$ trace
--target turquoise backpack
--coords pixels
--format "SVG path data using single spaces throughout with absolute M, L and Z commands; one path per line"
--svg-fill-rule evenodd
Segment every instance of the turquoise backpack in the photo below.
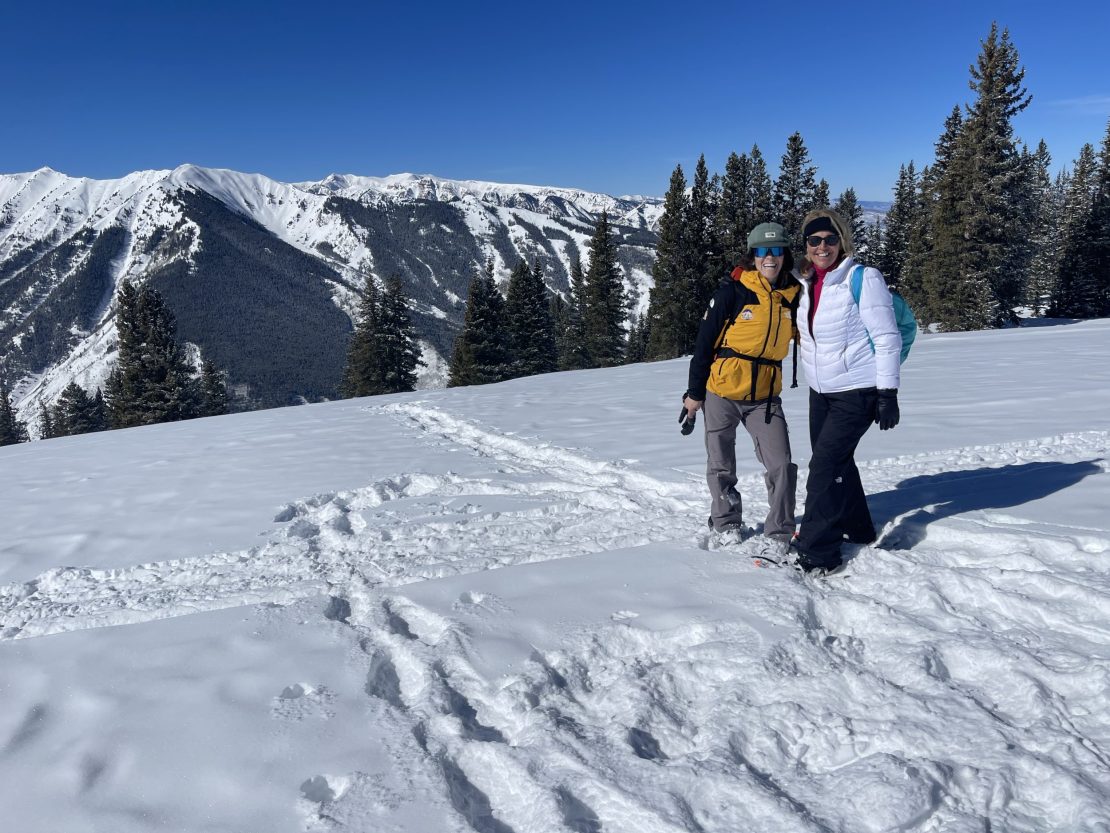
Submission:
M 905 361 L 916 337 L 918 328 L 918 323 L 911 309 L 905 300 L 897 291 L 891 290 L 895 318 L 902 340 L 900 363 Z M 858 308 L 860 299 L 864 266 L 859 264 L 853 270 L 850 280 L 850 287 L 853 298 Z M 874 353 L 874 346 L 872 341 L 871 346 Z

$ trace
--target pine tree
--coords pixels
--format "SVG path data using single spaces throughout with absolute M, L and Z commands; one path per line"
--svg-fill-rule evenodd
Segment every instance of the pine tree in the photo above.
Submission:
M 1088 212 L 1083 237 L 1084 242 L 1080 263 L 1091 281 L 1094 296 L 1088 315 L 1092 317 L 1110 316 L 1110 121 L 1107 128 L 1099 155 L 1098 167 L 1091 207 Z
M 450 365 L 448 387 L 493 383 L 507 379 L 509 357 L 504 324 L 504 301 L 494 281 L 492 260 L 488 260 L 484 271 L 479 272 L 472 281 L 469 289 L 463 327 L 456 339 Z
M 1058 233 L 1061 207 L 1056 188 L 1050 174 L 1051 156 L 1045 141 L 1041 140 L 1036 151 L 1027 159 L 1028 193 L 1031 199 L 1028 207 L 1030 232 L 1029 243 L 1031 251 L 1029 276 L 1025 286 L 1025 303 L 1036 317 L 1041 315 L 1048 305 L 1059 269 L 1061 247 Z
M 571 260 L 570 277 L 570 291 L 563 315 L 563 323 L 557 336 L 558 370 L 576 370 L 590 367 L 590 360 L 586 347 L 584 310 L 585 298 L 585 278 L 579 258 L 575 257 Z
M 224 415 L 228 413 L 230 404 L 226 378 L 226 373 L 222 371 L 209 359 L 205 359 L 202 364 L 199 385 L 199 400 L 198 415 L 203 417 Z
M 41 439 L 50 439 L 58 436 L 53 413 L 50 407 L 44 401 L 40 407 L 40 416 L 39 420 L 40 436 Z
M 774 209 L 774 188 L 767 169 L 766 163 L 758 146 L 754 144 L 750 153 L 751 165 L 750 191 L 748 200 L 749 210 L 749 220 L 752 228 L 763 222 L 774 221 L 773 215 Z M 787 235 L 795 235 L 797 231 L 785 225 Z
M 639 363 L 647 360 L 647 349 L 650 336 L 650 326 L 646 313 L 635 317 L 629 329 L 625 357 L 625 364 Z
M 825 179 L 821 179 L 818 183 L 815 191 L 811 209 L 824 208 L 831 208 L 830 189 L 829 184 Z
M 377 395 L 385 393 L 384 373 L 379 352 L 379 293 L 373 277 L 367 275 L 358 313 L 358 320 L 349 344 L 343 382 L 340 389 L 343 396 L 348 398 Z
M 978 94 L 956 139 L 953 157 L 938 185 L 938 203 L 933 215 L 934 248 L 927 267 L 927 284 L 943 329 L 983 329 L 1012 320 L 1022 295 L 1021 276 L 1025 273 L 1027 252 L 1011 245 L 1013 238 L 1029 234 L 1022 215 L 1024 177 L 1020 158 L 1013 138 L 1011 119 L 1028 106 L 1030 99 L 1022 85 L 1024 70 L 1019 67 L 1019 57 L 1005 29 L 1000 35 L 994 23 L 971 70 L 970 88 Z
M 0 381 L 0 447 L 29 441 L 29 437 L 26 424 L 18 418 L 11 400 L 11 394 L 6 382 Z
M 147 286 L 137 290 L 130 281 L 124 281 L 117 297 L 116 327 L 119 340 L 117 364 L 109 377 L 106 395 L 111 425 L 116 428 L 153 424 L 186 419 L 194 415 L 190 398 L 190 372 L 176 338 L 176 320 L 158 292 Z
M 1083 146 L 1065 183 L 1066 193 L 1063 202 L 1059 229 L 1062 242 L 1059 268 L 1048 315 L 1055 317 L 1087 317 L 1088 306 L 1095 294 L 1079 264 L 1082 258 L 1083 234 L 1094 200 L 1095 186 L 1097 179 L 1097 162 L 1093 146 L 1088 143 Z
M 874 254 L 868 251 L 866 236 L 866 228 L 863 209 L 859 203 L 854 188 L 847 188 L 837 199 L 833 207 L 846 221 L 851 232 L 857 258 L 869 263 L 874 263 Z
M 747 246 L 746 241 L 748 233 L 754 225 L 751 214 L 751 160 L 746 154 L 738 156 L 734 151 L 728 157 L 721 189 L 716 220 L 716 233 L 721 249 L 721 260 L 718 270 L 721 275 L 728 274 L 746 252 Z
M 788 234 L 800 242 L 801 224 L 805 214 L 814 207 L 817 194 L 816 167 L 811 164 L 808 152 L 800 133 L 796 132 L 788 138 L 786 150 L 781 160 L 779 178 L 775 181 L 773 210 L 777 221 L 784 226 Z
M 683 231 L 688 211 L 688 198 L 686 194 L 686 181 L 682 168 L 679 164 L 672 173 L 669 187 L 664 199 L 664 208 L 659 223 L 659 233 L 655 260 L 652 270 L 654 284 L 650 292 L 648 315 L 651 333 L 648 354 L 651 359 L 668 359 L 683 355 L 691 341 L 685 318 L 685 270 L 690 258 L 687 252 L 688 235 Z
M 683 290 L 680 299 L 684 308 L 682 326 L 687 344 L 691 346 L 696 335 L 697 322 L 703 314 L 708 301 L 721 277 L 715 269 L 720 260 L 714 256 L 719 246 L 714 240 L 713 225 L 717 200 L 709 176 L 703 154 L 698 160 L 691 188 L 689 204 L 683 226 L 686 238 L 685 251 L 689 259 L 686 264 Z
M 376 349 L 381 370 L 381 384 L 383 393 L 405 392 L 414 390 L 417 379 L 416 368 L 423 365 L 415 329 L 409 311 L 409 303 L 400 275 L 393 275 L 385 280 L 384 292 L 378 310 L 377 344 Z
M 956 105 L 945 121 L 944 130 L 934 146 L 934 164 L 923 168 L 919 179 L 917 204 L 918 213 L 912 224 L 909 239 L 909 251 L 899 283 L 900 288 L 922 322 L 934 322 L 939 320 L 933 310 L 934 297 L 937 293 L 931 283 L 935 273 L 929 271 L 934 243 L 933 224 L 934 216 L 941 210 L 939 184 L 944 179 L 953 157 L 963 122 L 960 106 Z M 945 211 L 953 211 L 950 205 Z
M 62 392 L 52 415 L 53 431 L 56 436 L 69 436 L 97 432 L 106 429 L 103 401 L 98 388 L 97 397 L 90 397 L 87 392 L 75 382 L 70 382 Z
M 894 200 L 886 215 L 885 228 L 883 232 L 882 244 L 873 260 L 890 285 L 896 287 L 912 304 L 920 294 L 920 281 L 905 273 L 910 254 L 910 238 L 921 213 L 919 184 L 913 161 L 901 167 L 894 191 Z
M 511 274 L 508 286 L 505 307 L 505 327 L 510 356 L 510 377 L 521 377 L 551 372 L 557 369 L 557 355 L 554 323 L 552 318 L 547 289 L 540 275 L 521 260 Z
M 585 280 L 585 308 L 584 313 L 585 343 L 593 367 L 610 367 L 622 363 L 625 340 L 625 322 L 627 306 L 622 277 L 616 254 L 616 244 L 611 235 L 607 212 L 603 211 L 596 225 L 594 234 L 589 244 L 590 263 Z

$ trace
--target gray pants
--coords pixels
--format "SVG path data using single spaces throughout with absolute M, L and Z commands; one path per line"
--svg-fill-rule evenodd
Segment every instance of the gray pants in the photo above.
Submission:
M 742 521 L 742 501 L 735 487 L 737 482 L 735 445 L 737 425 L 743 424 L 752 439 L 757 460 L 764 466 L 769 509 L 764 525 L 763 534 L 788 537 L 794 533 L 794 521 L 797 466 L 792 463 L 787 423 L 781 405 L 777 403 L 771 404 L 771 423 L 765 422 L 767 402 L 758 403 L 729 400 L 708 392 L 703 405 L 706 447 L 708 456 L 707 479 L 712 499 L 710 519 L 715 528 Z

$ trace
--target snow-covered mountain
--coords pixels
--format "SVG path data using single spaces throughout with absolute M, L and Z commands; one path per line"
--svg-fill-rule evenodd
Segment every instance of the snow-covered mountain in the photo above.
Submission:
M 615 223 L 628 288 L 642 309 L 646 304 L 661 199 L 617 197 L 568 189 L 451 180 L 407 174 L 378 178 L 334 174 L 319 182 L 287 184 L 262 175 L 184 165 L 172 170 L 140 171 L 117 180 L 77 179 L 50 169 L 0 176 L 0 367 L 14 385 L 23 415 L 30 415 L 74 379 L 88 389 L 102 383 L 114 352 L 113 299 L 121 280 L 149 282 L 163 293 L 178 317 L 180 335 L 229 371 L 232 383 L 245 388 L 264 405 L 329 397 L 339 377 L 350 319 L 365 277 L 400 274 L 414 303 L 414 315 L 427 363 L 423 385 L 433 387 L 443 383 L 445 361 L 462 315 L 467 288 L 476 270 L 489 259 L 501 281 L 520 258 L 541 263 L 550 288 L 565 292 L 572 259 L 588 260 L 587 244 L 597 217 L 606 210 Z

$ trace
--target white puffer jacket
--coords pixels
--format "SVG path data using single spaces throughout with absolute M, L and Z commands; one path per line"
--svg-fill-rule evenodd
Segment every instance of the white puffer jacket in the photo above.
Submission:
M 891 295 L 882 274 L 875 268 L 865 267 L 858 307 L 852 296 L 849 281 L 850 274 L 857 264 L 850 256 L 826 275 L 811 328 L 809 324 L 809 312 L 812 301 L 812 279 L 798 278 L 803 288 L 797 318 L 800 332 L 801 360 L 808 386 L 821 393 L 832 393 L 861 388 L 897 389 L 899 385 L 901 338 L 894 315 Z

